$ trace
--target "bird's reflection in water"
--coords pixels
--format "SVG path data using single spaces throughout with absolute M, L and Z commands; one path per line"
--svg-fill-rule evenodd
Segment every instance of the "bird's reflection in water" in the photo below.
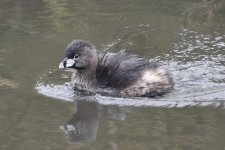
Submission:
M 76 100 L 75 103 L 75 112 L 70 120 L 69 120 L 67 124 L 65 125 L 60 126 L 60 129 L 64 131 L 66 138 L 66 140 L 70 143 L 87 143 L 92 141 L 95 140 L 98 132 L 99 122 L 100 118 L 102 118 L 111 120 L 121 120 L 121 121 L 126 119 L 126 113 L 130 111 L 131 111 L 132 107 L 121 107 L 114 105 L 103 106 L 95 102 L 86 101 L 82 99 L 83 100 Z

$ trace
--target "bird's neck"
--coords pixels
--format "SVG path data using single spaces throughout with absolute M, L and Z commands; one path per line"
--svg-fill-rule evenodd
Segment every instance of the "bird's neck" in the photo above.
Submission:
M 75 84 L 81 88 L 88 89 L 94 88 L 96 85 L 97 81 L 96 77 L 96 73 L 93 69 L 93 71 L 85 72 L 86 73 L 79 71 L 74 72 L 73 77 L 72 75 L 72 80 Z

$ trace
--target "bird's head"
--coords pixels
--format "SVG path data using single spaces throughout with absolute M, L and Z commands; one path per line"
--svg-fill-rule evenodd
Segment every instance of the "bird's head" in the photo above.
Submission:
M 95 46 L 91 43 L 87 41 L 81 40 L 74 40 L 67 46 L 65 54 L 65 58 L 59 65 L 59 69 L 64 68 L 77 69 L 75 70 L 80 71 L 89 70 L 87 71 L 96 70 L 98 59 L 97 52 Z

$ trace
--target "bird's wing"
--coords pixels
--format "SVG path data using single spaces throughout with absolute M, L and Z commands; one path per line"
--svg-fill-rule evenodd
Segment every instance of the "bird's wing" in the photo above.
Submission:
M 153 69 L 155 65 L 156 68 L 156 64 L 150 64 L 149 61 L 136 55 L 130 54 L 124 51 L 121 51 L 115 54 L 109 53 L 99 56 L 99 60 L 98 65 L 96 72 L 96 76 L 98 81 L 100 85 L 108 86 L 120 89 L 124 88 L 130 85 L 138 80 L 142 75 L 143 70 L 147 67 L 148 67 L 152 65 Z

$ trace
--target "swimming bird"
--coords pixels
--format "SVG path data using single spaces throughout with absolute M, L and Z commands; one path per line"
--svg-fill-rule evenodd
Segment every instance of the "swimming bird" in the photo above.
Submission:
M 139 56 L 134 54 L 130 54 L 127 52 L 122 50 L 116 53 L 102 53 L 97 50 L 94 44 L 88 41 L 82 40 L 74 40 L 66 47 L 65 54 L 65 59 L 59 64 L 59 68 L 68 68 L 73 71 L 72 80 L 76 89 L 88 91 L 96 93 L 113 95 L 125 97 L 151 97 L 160 96 L 172 90 L 174 85 L 172 78 L 166 69 L 159 67 L 159 65 Z

